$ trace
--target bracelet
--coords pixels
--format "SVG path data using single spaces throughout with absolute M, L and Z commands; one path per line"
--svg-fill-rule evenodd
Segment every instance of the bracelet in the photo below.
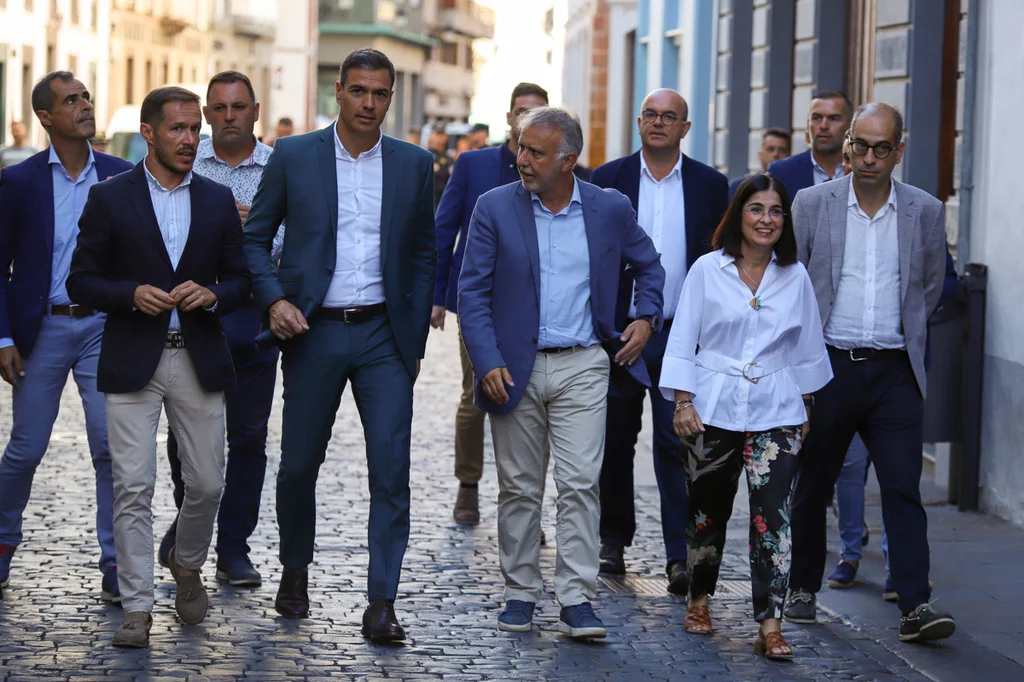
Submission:
M 677 414 L 684 410 L 688 407 L 692 407 L 694 403 L 690 400 L 685 400 L 681 401 L 675 401 L 675 407 L 674 414 Z

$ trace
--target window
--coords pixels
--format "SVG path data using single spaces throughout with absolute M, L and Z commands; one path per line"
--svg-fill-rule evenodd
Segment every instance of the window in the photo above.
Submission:
M 165 59 L 162 65 L 162 78 L 161 85 L 169 85 L 169 65 L 167 60 Z
M 125 102 L 130 105 L 134 103 L 134 58 L 129 56 L 126 60 L 126 93 Z
M 443 63 L 453 65 L 457 65 L 458 61 L 457 56 L 457 45 L 453 43 L 442 43 L 440 50 L 440 61 Z
M 144 77 L 145 89 L 146 93 L 149 93 L 152 89 L 152 80 L 153 76 L 152 71 L 152 60 L 146 60 L 145 65 Z
M 71 22 L 77 26 L 80 23 L 79 0 L 70 0 L 70 4 Z

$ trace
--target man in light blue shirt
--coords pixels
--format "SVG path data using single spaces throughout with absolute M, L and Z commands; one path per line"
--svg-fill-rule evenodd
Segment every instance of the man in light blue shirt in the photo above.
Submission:
M 13 428 L 0 462 L 0 589 L 8 584 L 12 557 L 22 538 L 22 517 L 30 496 L 33 474 L 46 451 L 69 371 L 73 374 L 83 401 L 89 446 L 96 478 L 97 531 L 101 552 L 99 567 L 103 574 L 101 599 L 120 603 L 114 543 L 112 475 L 103 396 L 96 389 L 97 366 L 105 315 L 85 307 L 72 305 L 65 286 L 79 230 L 77 225 L 92 186 L 131 167 L 127 162 L 93 151 L 88 140 L 96 133 L 90 94 L 70 72 L 54 72 L 44 77 L 33 89 L 32 106 L 51 140 L 50 148 L 0 173 L 0 313 L 0 376 L 13 387 Z

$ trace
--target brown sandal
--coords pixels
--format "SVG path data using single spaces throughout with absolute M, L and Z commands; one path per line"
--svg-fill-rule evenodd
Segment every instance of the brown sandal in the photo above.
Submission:
M 760 630 L 754 644 L 754 650 L 755 654 L 762 656 L 769 660 L 782 661 L 788 661 L 793 659 L 793 652 L 791 647 L 785 640 L 781 632 L 776 631 L 765 634 Z M 776 653 L 780 649 L 784 653 Z
M 684 630 L 692 634 L 712 634 L 712 623 L 707 605 L 696 605 L 688 607 L 686 616 L 684 622 Z

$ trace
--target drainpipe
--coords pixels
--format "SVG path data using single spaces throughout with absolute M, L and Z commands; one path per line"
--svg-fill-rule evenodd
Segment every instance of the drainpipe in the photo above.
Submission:
M 961 274 L 966 273 L 966 265 L 970 259 L 970 247 L 974 181 L 974 151 L 978 53 L 980 14 L 979 0 L 967 0 L 967 28 L 965 44 L 965 62 L 963 108 L 963 121 L 961 151 L 961 172 L 959 194 L 957 261 Z

